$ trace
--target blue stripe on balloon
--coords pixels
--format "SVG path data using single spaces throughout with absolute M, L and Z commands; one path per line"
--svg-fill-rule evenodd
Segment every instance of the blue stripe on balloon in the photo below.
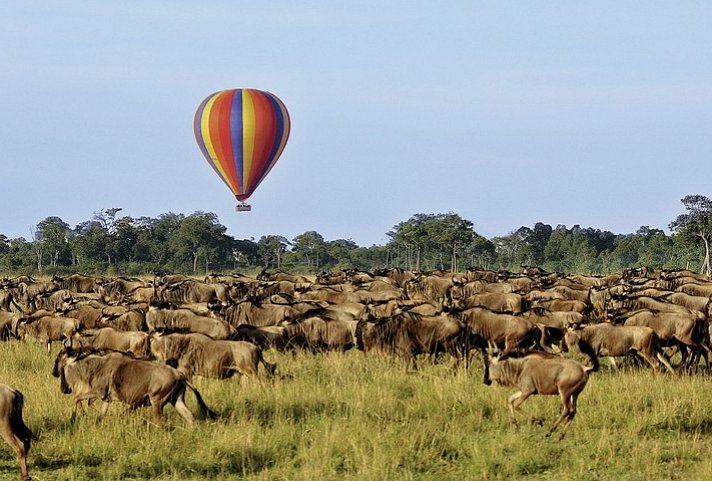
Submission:
M 230 119 L 231 144 L 233 152 L 233 156 L 238 182 L 239 192 L 244 193 L 243 156 L 243 129 L 242 106 L 242 89 L 235 89 L 231 106 Z

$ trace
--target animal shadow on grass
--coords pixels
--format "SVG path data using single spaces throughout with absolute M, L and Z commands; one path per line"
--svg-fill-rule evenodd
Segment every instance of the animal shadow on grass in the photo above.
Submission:
M 248 448 L 240 452 L 225 453 L 220 461 L 200 462 L 182 461 L 178 460 L 170 466 L 166 466 L 165 460 L 130 466 L 122 475 L 124 478 L 153 479 L 164 476 L 174 476 L 186 473 L 206 479 L 211 479 L 221 475 L 251 475 L 271 468 L 276 465 L 279 453 L 273 452 L 261 451 Z
M 231 419 L 234 417 L 241 417 L 245 416 L 252 421 L 256 421 L 261 427 L 268 427 L 272 426 L 277 422 L 284 422 L 297 423 L 314 416 L 327 415 L 333 417 L 341 416 L 347 408 L 343 403 L 330 403 L 322 401 L 315 401 L 303 403 L 287 403 L 276 406 L 269 403 L 255 402 L 247 399 L 242 405 L 238 404 L 223 408 L 221 415 L 221 419 Z
M 676 417 L 672 419 L 646 426 L 642 431 L 647 434 L 648 433 L 664 431 L 677 431 L 687 433 L 695 433 L 708 435 L 712 433 L 712 418 L 706 418 L 701 420 L 697 419 L 689 419 L 680 417 Z

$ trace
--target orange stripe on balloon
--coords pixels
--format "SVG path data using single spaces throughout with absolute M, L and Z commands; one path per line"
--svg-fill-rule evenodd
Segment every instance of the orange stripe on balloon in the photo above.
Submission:
M 234 91 L 224 91 L 216 102 L 214 109 L 216 110 L 217 120 L 215 127 L 216 143 L 219 147 L 219 158 L 234 193 L 240 192 L 233 153 L 230 128 L 230 120 Z

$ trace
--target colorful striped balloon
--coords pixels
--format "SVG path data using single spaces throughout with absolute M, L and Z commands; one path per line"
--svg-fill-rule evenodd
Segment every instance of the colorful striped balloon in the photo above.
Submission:
M 208 162 L 241 203 L 250 196 L 276 163 L 285 147 L 290 131 L 290 120 L 286 107 L 277 97 L 270 93 L 253 89 L 230 89 L 214 93 L 206 98 L 197 109 L 194 120 L 194 131 L 197 143 Z

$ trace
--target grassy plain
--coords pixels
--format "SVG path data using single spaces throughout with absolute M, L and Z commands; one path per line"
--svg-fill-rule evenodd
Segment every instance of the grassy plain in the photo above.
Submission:
M 544 480 L 695 480 L 712 478 L 712 383 L 708 377 L 675 377 L 643 371 L 609 372 L 607 368 L 593 374 L 579 401 L 579 414 L 563 441 L 545 437 L 546 428 L 522 423 L 517 429 L 510 426 L 505 402 L 512 389 L 483 386 L 481 366 L 452 374 L 447 358 L 443 363 L 423 365 L 419 373 L 407 373 L 401 363 L 356 352 L 322 355 L 266 353 L 268 359 L 279 362 L 279 378 L 263 385 L 252 381 L 194 379 L 209 405 L 221 413 L 219 421 L 199 421 L 194 428 L 187 428 L 172 407 L 168 407 L 166 424 L 157 425 L 149 409 L 128 412 L 122 404 L 113 404 L 104 422 L 98 422 L 95 408 L 70 425 L 71 397 L 61 394 L 58 380 L 50 376 L 54 355 L 48 355 L 38 344 L 13 341 L 0 345 L 0 379 L 25 393 L 25 419 L 37 436 L 30 454 L 30 472 L 36 480 L 297 480 L 488 480 L 511 479 Z M 552 423 L 561 408 L 557 396 L 534 397 L 525 404 L 531 414 Z M 14 456 L 4 444 L 0 448 L 0 479 L 19 479 L 19 470 Z M 189 406 L 196 412 L 195 401 L 189 393 Z

